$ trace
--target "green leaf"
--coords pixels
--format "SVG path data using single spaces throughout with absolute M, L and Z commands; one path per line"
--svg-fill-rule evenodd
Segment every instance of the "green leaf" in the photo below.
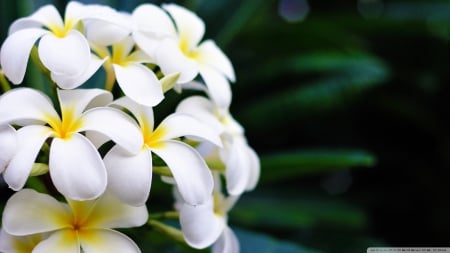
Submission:
M 293 243 L 291 242 L 279 240 L 266 235 L 254 232 L 247 231 L 242 229 L 232 229 L 236 234 L 238 238 L 240 243 L 241 253 L 252 253 L 256 252 L 261 253 L 278 253 L 280 252 L 285 253 L 319 253 L 319 251 L 310 249 Z
M 315 197 L 309 196 L 299 196 L 294 199 L 286 198 L 249 197 L 245 196 L 231 212 L 231 218 L 234 222 L 248 226 L 255 226 L 259 228 L 268 228 L 272 229 L 276 228 L 287 229 L 310 229 L 319 227 L 324 228 L 332 228 L 330 227 L 359 229 L 365 227 L 367 223 L 367 218 L 364 212 L 352 205 L 341 201 L 337 201 L 320 197 Z M 262 211 L 254 211 L 256 210 L 264 210 Z
M 307 151 L 297 151 L 285 152 L 277 154 L 266 155 L 261 157 L 262 172 L 261 179 L 261 183 L 273 182 L 300 176 L 327 172 L 352 168 L 353 167 L 370 167 L 375 165 L 376 159 L 373 154 L 364 151 L 356 150 L 311 150 Z

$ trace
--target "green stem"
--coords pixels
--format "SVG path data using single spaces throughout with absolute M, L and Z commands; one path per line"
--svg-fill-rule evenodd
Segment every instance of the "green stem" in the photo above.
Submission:
M 0 83 L 2 88 L 4 92 L 6 92 L 11 89 L 11 86 L 7 79 L 5 77 L 2 71 L 0 69 Z
M 167 225 L 163 223 L 156 220 L 150 219 L 147 223 L 148 225 L 157 231 L 173 239 L 178 242 L 185 244 L 186 244 L 185 240 L 184 239 L 183 234 L 180 230 L 173 227 Z
M 159 174 L 160 175 L 169 177 L 173 177 L 173 176 L 169 168 L 165 166 L 153 166 L 153 173 Z
M 149 219 L 157 220 L 162 219 L 178 219 L 179 217 L 179 213 L 176 211 L 168 211 L 166 212 L 150 214 L 149 217 Z

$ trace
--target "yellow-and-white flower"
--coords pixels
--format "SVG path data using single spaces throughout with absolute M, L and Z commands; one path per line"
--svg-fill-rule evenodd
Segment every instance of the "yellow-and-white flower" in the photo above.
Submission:
M 70 1 L 66 8 L 65 15 L 63 20 L 57 10 L 53 5 L 47 5 L 40 8 L 30 16 L 18 19 L 9 27 L 9 35 L 3 43 L 0 54 L 0 59 L 4 74 L 15 84 L 21 83 L 24 77 L 31 49 L 39 41 L 37 46 L 39 58 L 42 63 L 50 72 L 52 78 L 62 89 L 70 89 L 75 88 L 85 82 L 89 77 L 93 75 L 103 62 L 92 55 L 88 41 L 85 36 L 80 30 L 83 20 L 98 20 L 119 25 L 119 21 L 122 21 L 119 14 L 113 9 L 105 6 L 93 5 L 84 5 L 74 1 Z
M 203 203 L 211 193 L 213 188 L 213 179 L 211 173 L 204 160 L 196 150 L 187 144 L 177 139 L 178 137 L 187 136 L 199 138 L 220 146 L 221 142 L 219 136 L 205 124 L 186 114 L 172 114 L 168 116 L 155 128 L 154 123 L 153 109 L 136 103 L 127 97 L 115 101 L 114 104 L 129 110 L 138 122 L 144 141 L 141 151 L 135 155 L 130 155 L 119 146 L 115 146 L 105 155 L 104 160 L 108 173 L 108 186 L 111 192 L 127 203 L 138 205 L 144 204 L 148 197 L 152 178 L 152 153 L 156 154 L 166 163 L 183 198 L 187 202 L 194 205 Z
M 229 59 L 212 40 L 201 41 L 204 35 L 205 29 L 205 24 L 197 15 L 185 8 L 175 4 L 166 4 L 162 6 L 163 9 L 151 4 L 144 4 L 139 6 L 133 11 L 132 17 L 135 23 L 135 27 L 133 33 L 133 37 L 140 48 L 153 58 L 164 74 L 180 73 L 178 83 L 186 83 L 193 80 L 199 73 L 209 90 L 212 99 L 221 107 L 226 108 L 231 104 L 231 89 L 228 80 L 234 82 L 235 78 L 234 70 Z M 171 15 L 169 17 L 166 12 Z
M 0 124 L 16 124 L 22 126 L 17 132 L 18 144 L 16 152 L 12 158 L 3 174 L 5 180 L 12 189 L 17 190 L 21 189 L 24 185 L 41 148 L 47 139 L 52 138 L 49 153 L 49 171 L 53 182 L 58 191 L 70 199 L 83 200 L 96 198 L 105 190 L 107 182 L 106 169 L 101 157 L 96 148 L 86 136 L 81 133 L 88 132 L 97 132 L 109 140 L 113 141 L 129 153 L 137 153 L 143 145 L 142 135 L 133 120 L 127 115 L 119 110 L 109 107 L 103 107 L 112 101 L 112 94 L 106 91 L 97 89 L 75 90 L 58 90 L 58 97 L 60 104 L 61 116 L 56 110 L 48 97 L 39 91 L 28 88 L 17 88 L 4 93 L 0 98 Z
M 88 201 L 75 201 L 67 199 L 68 204 L 60 202 L 48 195 L 40 193 L 30 189 L 24 189 L 14 194 L 8 201 L 3 212 L 2 225 L 7 234 L 14 236 L 29 236 L 46 232 L 47 236 L 36 244 L 32 252 L 37 253 L 59 252 L 70 253 L 79 253 L 80 249 L 85 253 L 101 252 L 122 253 L 140 252 L 139 247 L 128 237 L 112 228 L 125 228 L 141 226 L 147 221 L 148 215 L 146 206 L 135 207 L 127 205 L 106 193 L 97 199 Z M 3 245 L 8 244 L 0 240 Z

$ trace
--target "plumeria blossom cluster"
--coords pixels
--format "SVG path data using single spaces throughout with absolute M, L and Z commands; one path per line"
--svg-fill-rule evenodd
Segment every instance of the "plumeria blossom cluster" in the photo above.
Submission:
M 243 127 L 232 117 L 229 110 L 232 98 L 230 83 L 236 81 L 231 61 L 212 40 L 204 40 L 205 24 L 198 16 L 184 7 L 174 4 L 155 5 L 143 4 L 135 8 L 131 13 L 121 12 L 107 6 L 81 3 L 72 1 L 66 7 L 63 18 L 53 5 L 43 6 L 29 16 L 21 18 L 12 23 L 0 50 L 0 79 L 4 91 L 0 97 L 0 171 L 6 184 L 15 192 L 7 202 L 3 212 L 0 236 L 0 251 L 5 253 L 46 252 L 140 252 L 139 247 L 126 235 L 113 229 L 138 227 L 145 224 L 158 227 L 158 231 L 171 230 L 170 236 L 178 235 L 191 247 L 200 249 L 212 247 L 213 252 L 239 252 L 239 241 L 226 221 L 228 212 L 244 192 L 254 189 L 259 179 L 260 167 L 258 155 L 247 143 Z M 169 215 L 149 214 L 152 179 L 155 174 L 173 187 L 174 205 Z M 157 122 L 154 115 L 172 89 L 181 99 L 174 112 Z M 48 79 L 48 86 L 37 90 L 26 77 L 29 63 L 37 66 Z M 46 190 L 39 192 L 28 184 L 30 177 L 45 179 Z M 166 225 L 154 217 L 179 218 L 179 228 Z M 104 82 L 88 89 L 85 84 L 97 80 L 93 76 L 104 75 Z M 196 95 L 182 96 L 185 89 L 193 89 Z

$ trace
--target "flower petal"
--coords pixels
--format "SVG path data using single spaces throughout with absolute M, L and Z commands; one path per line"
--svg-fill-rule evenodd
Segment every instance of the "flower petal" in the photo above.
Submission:
M 210 127 L 202 122 L 191 116 L 187 114 L 175 113 L 170 115 L 163 120 L 158 127 L 163 129 L 166 134 L 162 136 L 162 140 L 169 140 L 178 137 L 185 136 L 194 137 L 209 141 L 217 145 L 218 146 L 222 146 L 221 140 L 219 134 Z
M 124 96 L 124 97 L 118 99 L 114 101 L 112 105 L 116 105 L 124 108 L 130 111 L 137 120 L 139 124 L 141 127 L 145 125 L 145 126 L 149 128 L 149 130 L 153 130 L 154 128 L 154 119 L 153 108 L 148 106 L 144 106 L 137 103 L 128 97 Z
M 7 233 L 18 236 L 22 236 L 51 231 L 70 226 L 70 223 L 72 218 L 70 213 L 67 209 L 65 205 L 59 202 L 51 196 L 37 192 L 31 189 L 23 189 L 13 195 L 7 202 L 3 214 L 3 227 Z
M 14 236 L 9 234 L 1 228 L 0 233 L 0 252 L 15 253 L 30 253 L 36 245 L 38 243 L 42 240 L 42 234 L 38 234 L 26 236 Z
M 29 88 L 16 88 L 4 93 L 0 98 L 0 124 L 9 123 L 18 123 L 24 121 L 35 121 L 46 122 L 46 116 L 57 118 L 59 118 L 49 98 L 42 92 Z
M 12 34 L 18 31 L 23 29 L 39 27 L 43 25 L 48 27 L 51 26 L 57 26 L 62 27 L 64 26 L 63 21 L 58 11 L 54 6 L 49 4 L 41 7 L 35 12 L 31 15 L 27 17 L 21 18 L 12 23 L 9 29 L 9 34 Z
M 18 139 L 17 134 L 15 129 L 9 125 L 4 125 L 0 126 L 0 151 L 1 149 L 0 158 L 0 174 L 4 169 L 16 152 L 18 144 Z
M 230 81 L 235 82 L 235 75 L 233 67 L 230 60 L 228 58 L 219 48 L 212 40 L 207 40 L 202 42 L 198 48 L 198 54 L 197 59 L 199 63 L 206 65 L 212 66 L 218 71 L 225 75 Z
M 185 83 L 193 80 L 197 76 L 198 72 L 198 67 L 196 61 L 192 60 L 185 56 L 174 39 L 168 38 L 164 39 L 158 47 L 154 57 L 157 63 L 164 75 L 168 75 L 174 73 L 180 73 L 180 76 L 178 80 L 179 83 Z
M 236 140 L 235 139 L 229 148 L 228 156 L 226 159 L 226 173 L 225 171 L 226 179 L 226 184 L 228 193 L 232 195 L 238 195 L 243 193 L 248 183 L 250 175 L 250 160 L 248 156 L 246 147 L 245 143 Z
M 51 177 L 54 184 L 58 191 L 68 198 L 75 200 L 86 200 L 95 198 L 101 195 L 106 188 L 107 180 L 106 170 L 102 160 L 97 150 L 89 140 L 80 134 L 76 133 L 66 140 L 58 138 L 54 138 L 51 144 L 49 160 L 49 168 Z
M 217 117 L 215 111 L 215 105 L 211 101 L 206 98 L 202 96 L 191 96 L 181 101 L 176 108 L 176 112 L 185 113 L 190 115 L 209 125 L 219 133 L 221 133 L 224 131 L 224 127 Z
M 86 30 L 86 36 L 90 42 L 102 46 L 108 46 L 116 43 L 120 41 L 126 37 L 130 34 L 130 30 L 124 28 L 115 24 L 111 24 L 110 22 L 98 20 L 92 20 L 85 22 Z
M 58 100 L 59 98 L 60 106 L 62 111 L 73 111 L 74 115 L 72 116 L 75 118 L 79 117 L 87 108 L 93 108 L 101 106 L 105 106 L 112 102 L 113 97 L 111 93 L 105 90 L 99 89 L 78 89 L 74 90 L 57 90 Z
M 109 107 L 101 107 L 95 108 L 86 111 L 82 117 L 83 127 L 78 131 L 96 131 L 107 136 L 117 144 L 129 152 L 134 154 L 138 152 L 143 145 L 143 138 L 139 129 L 131 117 L 117 109 Z
M 5 75 L 12 83 L 17 84 L 21 83 L 23 81 L 30 53 L 32 48 L 37 40 L 45 34 L 49 32 L 45 30 L 37 28 L 29 28 L 27 29 L 21 30 L 14 33 L 7 37 L 2 46 L 0 52 L 0 61 L 2 68 L 2 70 Z
M 199 68 L 200 74 L 208 88 L 209 94 L 211 98 L 219 108 L 220 107 L 224 109 L 229 107 L 231 103 L 232 96 L 230 84 L 229 84 L 224 75 L 219 72 L 210 66 L 200 65 Z
M 212 253 L 239 253 L 240 251 L 240 247 L 239 242 L 236 236 L 232 230 L 227 226 L 226 226 L 223 232 L 220 236 L 218 240 L 214 244 L 212 248 Z
M 52 72 L 58 75 L 63 75 L 74 76 L 83 74 L 89 65 L 91 58 L 90 48 L 86 39 L 81 33 L 75 30 L 71 30 L 66 36 L 61 38 L 51 34 L 47 34 L 40 39 L 38 50 L 40 59 L 44 65 Z
M 135 227 L 143 225 L 147 221 L 148 217 L 148 213 L 147 209 L 145 205 L 137 206 L 132 206 L 127 204 L 113 196 L 110 192 L 106 191 L 105 194 L 95 201 L 95 203 L 90 211 L 88 219 L 83 225 L 87 228 L 122 228 Z
M 165 11 L 157 6 L 152 4 L 140 4 L 132 13 L 132 17 L 135 24 L 137 30 L 144 32 L 156 37 L 175 37 L 177 33 L 174 25 L 172 21 Z
M 249 169 L 249 174 L 250 172 L 249 178 L 246 189 L 248 191 L 253 190 L 256 186 L 259 180 L 260 174 L 260 169 L 261 165 L 260 164 L 260 160 L 256 152 L 249 146 L 247 146 L 247 151 L 248 159 L 250 160 Z
M 185 8 L 175 4 L 164 4 L 163 7 L 166 11 L 168 11 L 171 16 L 175 22 L 178 32 L 180 39 L 187 43 L 189 50 L 197 46 L 201 40 L 204 34 L 205 30 L 205 24 L 196 14 Z
M 139 253 L 141 252 L 137 245 L 133 242 L 130 238 L 123 234 L 113 230 L 99 229 L 89 229 L 91 230 L 82 231 L 80 234 L 80 239 L 81 247 L 84 253 L 96 253 L 100 252 L 117 253 Z
M 65 230 L 57 231 L 52 234 L 48 238 L 44 240 L 35 247 L 32 252 L 35 253 L 62 252 L 67 253 L 80 253 L 80 245 L 78 241 L 76 233 L 69 229 L 63 229 Z
M 141 64 L 135 63 L 130 63 L 125 66 L 121 66 L 116 64 L 113 65 L 117 81 L 122 90 L 125 94 L 127 96 L 134 100 L 138 103 L 148 106 L 154 106 L 160 103 L 164 97 L 161 84 L 160 83 L 156 76 L 152 71 Z
M 213 201 L 211 197 L 208 201 L 203 204 L 194 206 L 187 204 L 180 205 L 180 223 L 186 242 L 192 247 L 199 249 L 208 247 L 216 241 L 225 227 L 225 218 L 218 216 L 214 213 Z
M 166 141 L 151 150 L 154 152 L 166 162 L 172 173 L 180 193 L 185 201 L 189 204 L 194 205 L 201 204 L 209 198 L 213 189 L 213 180 L 212 175 L 204 160 L 202 158 L 193 148 L 186 144 L 178 141 Z
M 8 166 L 4 172 L 3 176 L 5 180 L 9 187 L 16 191 L 23 188 L 29 175 L 40 149 L 47 138 L 50 136 L 51 132 L 49 128 L 45 126 L 39 126 L 27 126 L 20 129 L 17 132 L 18 141 L 17 145 L 17 152 L 10 161 Z
M 107 169 L 108 177 L 108 188 L 110 192 L 124 202 L 134 206 L 144 205 L 149 196 L 152 178 L 152 159 L 150 150 L 146 149 L 142 149 L 142 151 L 135 155 L 130 155 L 121 148 L 115 145 L 104 157 L 104 162 Z
M 68 76 L 64 74 L 58 74 L 54 72 L 50 72 L 52 80 L 61 88 L 64 89 L 73 89 L 78 87 L 86 82 L 89 78 L 93 76 L 95 72 L 99 69 L 106 60 L 106 58 L 102 60 L 99 59 L 93 55 L 91 55 L 91 60 L 90 60 L 88 68 L 82 74 L 73 76 Z

